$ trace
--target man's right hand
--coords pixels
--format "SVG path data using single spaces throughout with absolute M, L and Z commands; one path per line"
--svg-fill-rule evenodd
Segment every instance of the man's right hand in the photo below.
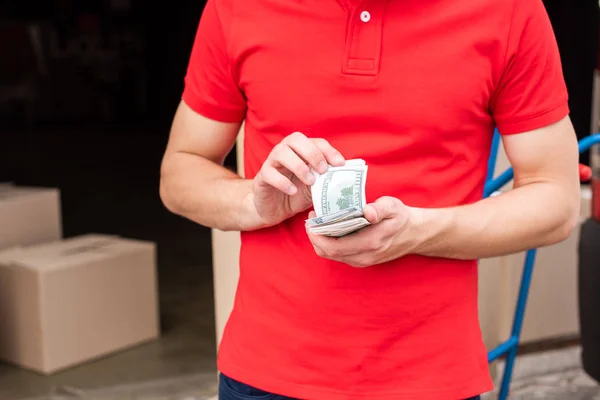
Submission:
M 324 139 L 310 139 L 300 132 L 295 132 L 286 137 L 283 141 L 274 147 L 254 179 L 253 186 L 253 193 L 254 205 L 259 216 L 266 226 L 271 226 L 279 223 L 312 206 L 310 187 L 315 181 L 311 168 L 323 174 L 329 165 L 338 166 L 344 165 L 345 160 L 343 156 Z

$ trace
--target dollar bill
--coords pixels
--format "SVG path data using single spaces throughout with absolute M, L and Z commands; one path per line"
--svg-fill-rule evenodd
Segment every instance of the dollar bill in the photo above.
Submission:
M 310 228 L 310 232 L 317 234 L 334 237 L 341 237 L 354 232 L 370 224 L 365 218 L 360 217 L 322 226 L 315 226 Z
M 368 167 L 363 159 L 346 160 L 345 166 L 336 167 L 330 166 L 325 173 L 319 174 L 314 171 L 315 181 L 311 188 L 312 199 L 316 217 L 306 220 L 311 232 L 328 236 L 341 237 L 370 224 L 363 216 L 363 209 L 366 204 L 365 190 Z
M 309 226 L 326 225 L 339 222 L 346 220 L 363 216 L 362 210 L 359 208 L 354 206 L 347 209 L 341 210 L 337 212 L 331 214 L 313 218 L 306 220 Z
M 363 159 L 347 160 L 344 166 L 334 167 L 329 167 L 325 173 L 321 174 L 314 172 L 315 176 L 315 183 L 311 186 L 312 199 L 315 212 L 317 217 L 330 214 L 353 207 L 356 207 L 362 210 L 366 204 L 365 188 L 368 168 Z

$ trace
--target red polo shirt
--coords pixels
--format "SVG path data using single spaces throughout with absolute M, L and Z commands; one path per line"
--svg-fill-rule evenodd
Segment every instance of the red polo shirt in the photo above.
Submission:
M 541 0 L 208 0 L 192 51 L 183 98 L 192 110 L 218 121 L 245 121 L 245 172 L 252 179 L 273 147 L 292 131 L 325 138 L 347 158 L 363 158 L 369 166 L 366 194 L 368 203 L 388 194 L 416 207 L 449 207 L 481 200 L 494 125 L 504 134 L 514 134 L 546 126 L 568 115 L 567 95 L 553 32 Z M 493 389 L 478 320 L 477 262 L 410 256 L 362 270 L 317 257 L 305 233 L 304 222 L 307 211 L 274 227 L 242 234 L 240 278 L 233 310 L 220 345 L 218 367 L 224 374 L 259 388 L 295 398 L 325 400 L 459 400 Z

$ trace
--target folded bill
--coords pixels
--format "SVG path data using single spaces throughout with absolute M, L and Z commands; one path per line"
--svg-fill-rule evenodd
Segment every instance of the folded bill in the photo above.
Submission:
M 370 224 L 363 216 L 363 209 L 366 204 L 365 190 L 368 167 L 363 159 L 346 160 L 345 166 L 336 167 L 330 166 L 326 172 L 322 174 L 312 171 L 315 175 L 315 182 L 311 188 L 312 199 L 316 217 L 306 220 L 311 232 L 322 235 L 338 237 L 351 233 Z
M 317 226 L 328 225 L 342 221 L 363 216 L 362 210 L 359 208 L 354 206 L 347 209 L 341 210 L 334 213 L 313 218 L 306 220 L 309 226 Z
M 308 229 L 313 233 L 326 236 L 335 237 L 341 237 L 356 231 L 370 224 L 365 218 L 361 217 L 348 220 L 338 222 L 333 224 L 321 226 L 313 226 Z

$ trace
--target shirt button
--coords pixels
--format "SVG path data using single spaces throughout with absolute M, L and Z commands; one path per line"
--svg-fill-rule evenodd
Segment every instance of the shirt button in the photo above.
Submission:
M 366 23 L 370 21 L 371 17 L 370 13 L 367 11 L 362 11 L 360 15 L 360 17 L 361 21 Z

